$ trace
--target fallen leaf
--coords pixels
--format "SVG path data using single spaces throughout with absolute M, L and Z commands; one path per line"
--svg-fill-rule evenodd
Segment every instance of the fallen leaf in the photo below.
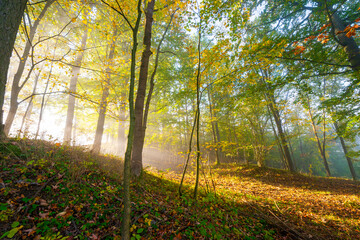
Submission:
M 48 206 L 49 205 L 46 200 L 42 199 L 38 200 L 40 201 L 40 206 Z
M 39 216 L 43 219 L 47 218 L 49 214 L 49 212 L 45 212 L 47 213 L 39 213 Z

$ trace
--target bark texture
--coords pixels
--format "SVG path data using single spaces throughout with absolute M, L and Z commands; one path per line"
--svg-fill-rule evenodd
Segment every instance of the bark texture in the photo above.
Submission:
M 145 47 L 142 54 L 138 86 L 136 99 L 135 104 L 135 119 L 134 140 L 132 152 L 131 167 L 132 174 L 136 176 L 140 176 L 142 169 L 142 155 L 144 142 L 143 127 L 144 107 L 146 91 L 148 75 L 150 56 L 152 55 L 151 48 L 151 40 L 153 19 L 153 15 L 155 3 L 155 0 L 151 0 L 148 4 L 146 10 L 146 20 L 144 38 L 143 42 Z
M 335 36 L 340 44 L 344 47 L 344 51 L 345 51 L 348 57 L 348 60 L 352 67 L 355 71 L 359 71 L 360 69 L 360 53 L 359 48 L 353 37 L 348 37 L 346 36 L 346 32 L 344 32 L 346 25 L 336 12 L 330 14 L 329 18 L 332 25 Z
M 137 18 L 134 27 L 129 24 L 132 31 L 132 36 L 133 44 L 132 42 L 131 61 L 130 77 L 129 92 L 128 100 L 129 106 L 129 113 L 130 117 L 128 139 L 125 154 L 124 160 L 123 189 L 123 198 L 124 206 L 122 224 L 122 240 L 130 240 L 131 209 L 130 190 L 131 168 L 131 156 L 133 144 L 134 134 L 135 121 L 134 102 L 134 88 L 135 82 L 136 60 L 136 55 L 138 44 L 138 33 L 140 25 L 141 17 L 142 13 L 141 8 L 141 0 L 138 0 L 137 7 Z M 126 19 L 126 18 L 123 14 L 123 18 Z
M 1 0 L 0 3 L 0 137 L 4 137 L 3 113 L 3 109 L 4 101 L 8 70 L 11 56 L 19 26 L 26 6 L 27 0 Z

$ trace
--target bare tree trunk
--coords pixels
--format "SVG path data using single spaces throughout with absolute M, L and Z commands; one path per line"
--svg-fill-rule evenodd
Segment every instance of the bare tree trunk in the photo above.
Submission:
M 124 154 L 125 152 L 125 146 L 126 142 L 125 135 L 125 124 L 126 118 L 125 113 L 125 109 L 120 108 L 119 121 L 118 129 L 117 144 L 117 151 L 116 151 L 120 156 Z
M 288 169 L 292 172 L 295 172 L 295 168 L 292 160 L 289 148 L 288 142 L 286 139 L 285 133 L 284 133 L 281 121 L 279 112 L 275 105 L 275 101 L 273 98 L 273 96 L 270 96 L 271 99 L 270 100 L 269 106 L 274 118 L 275 123 L 277 127 L 281 143 Z
M 27 132 L 27 128 L 25 126 L 24 132 L 23 129 L 24 125 L 27 119 L 29 119 L 31 115 L 33 106 L 34 95 L 36 92 L 38 82 L 40 75 L 40 71 L 36 76 L 34 81 L 34 85 L 32 93 L 33 96 L 31 97 L 25 112 L 22 121 L 21 126 L 19 130 L 19 137 L 20 135 L 20 134 L 23 130 L 23 136 L 26 136 Z
M 188 165 L 189 162 L 192 149 L 192 145 L 193 137 L 197 121 L 197 110 L 194 117 L 194 121 L 193 123 L 191 132 L 189 140 L 189 145 L 187 154 L 187 158 L 185 162 L 185 163 L 181 180 L 179 185 L 179 189 L 178 191 L 180 196 L 182 196 L 182 191 L 181 191 L 183 183 L 186 173 Z
M 310 100 L 308 96 L 307 95 L 308 107 L 308 112 L 315 137 L 315 138 L 317 142 L 318 148 L 322 158 L 327 175 L 329 178 L 331 175 L 331 174 L 328 163 L 326 157 L 325 149 L 323 148 L 319 138 L 318 135 L 315 124 L 313 116 L 311 111 Z
M 282 159 L 283 167 L 286 168 L 286 164 L 284 151 L 283 149 L 277 133 L 274 125 L 270 110 L 270 107 L 268 103 L 267 108 L 267 109 L 271 124 L 274 134 L 276 142 L 277 143 L 281 158 Z
M 1 0 L 0 3 L 0 138 L 3 138 L 5 135 L 3 121 L 3 109 L 5 94 L 7 80 L 8 70 L 13 49 L 20 23 L 26 6 L 27 0 Z
M 129 26 L 132 31 L 132 46 L 131 59 L 130 80 L 128 101 L 129 105 L 129 110 L 130 120 L 128 138 L 126 150 L 124 160 L 123 195 L 124 208 L 123 212 L 122 227 L 122 240 L 130 240 L 130 232 L 131 212 L 130 189 L 131 167 L 131 156 L 133 144 L 135 123 L 134 100 L 135 75 L 136 67 L 136 55 L 138 43 L 138 33 L 140 25 L 141 17 L 142 13 L 141 6 L 142 1 L 138 0 L 137 7 L 137 16 L 135 25 L 133 27 L 129 22 Z M 128 20 L 124 15 L 122 15 L 125 20 Z
M 66 122 L 64 133 L 64 141 L 62 141 L 66 144 L 71 144 L 71 138 L 73 122 L 74 117 L 75 105 L 75 98 L 72 94 L 76 93 L 76 88 L 82 62 L 87 41 L 88 35 L 88 28 L 86 27 L 84 34 L 82 37 L 81 44 L 81 48 L 75 59 L 73 66 L 71 70 L 71 75 L 69 91 L 70 92 L 69 96 L 67 113 Z
M 20 92 L 24 85 L 24 83 L 20 84 L 21 77 L 22 77 L 29 54 L 32 49 L 32 42 L 34 38 L 35 34 L 40 22 L 44 16 L 49 7 L 53 4 L 55 0 L 48 0 L 45 5 L 40 14 L 36 19 L 32 25 L 30 25 L 30 31 L 26 42 L 24 51 L 20 59 L 20 62 L 17 70 L 14 76 L 12 83 L 10 103 L 10 107 L 8 115 L 5 124 L 5 128 L 4 130 L 6 135 L 8 135 L 10 131 L 11 126 L 15 117 L 18 107 L 18 97 Z M 27 26 L 24 24 L 24 29 Z M 30 71 L 34 70 L 32 68 Z M 27 79 L 24 81 L 27 81 L 28 77 Z M 31 22 L 30 21 L 25 22 Z
M 200 101 L 201 101 L 200 97 L 200 93 L 201 69 L 201 47 L 202 27 L 202 21 L 201 16 L 200 14 L 200 19 L 198 33 L 198 63 L 196 81 L 196 107 L 197 111 L 196 128 L 196 145 L 197 149 L 196 160 L 196 176 L 194 190 L 194 197 L 195 201 L 197 199 L 197 195 L 199 183 L 200 169 L 200 159 L 201 155 L 200 148 L 200 134 L 199 136 L 200 128 Z
M 40 127 L 42 119 L 45 106 L 45 96 L 47 92 L 50 81 L 52 74 L 52 70 L 53 66 L 51 64 L 51 66 L 45 88 L 42 98 L 39 117 L 37 128 L 37 130 L 35 135 L 35 139 L 37 139 L 40 129 Z M 55 50 L 54 51 L 55 53 Z
M 105 119 L 105 116 L 107 108 L 109 92 L 111 77 L 111 71 L 110 67 L 108 67 L 107 67 L 105 75 L 105 80 L 103 88 L 102 96 L 101 101 L 99 107 L 99 114 L 96 131 L 92 151 L 96 153 L 99 153 L 101 148 L 101 144 L 103 135 Z M 115 51 L 115 47 L 116 43 L 115 43 L 118 32 L 116 28 L 114 31 L 112 40 L 108 57 L 107 58 L 107 64 L 108 66 L 112 66 L 113 64 L 113 60 Z
M 341 133 L 338 125 L 337 122 L 334 122 L 334 126 L 337 134 L 340 140 L 340 142 L 348 164 L 350 172 L 354 181 L 357 180 L 357 176 L 353 165 L 352 159 L 348 156 L 348 152 L 347 147 L 343 138 L 341 135 Z
M 268 77 L 268 73 L 266 70 L 260 69 L 263 75 L 262 81 L 267 90 L 265 93 L 269 106 L 269 107 L 274 118 L 275 123 L 277 127 L 278 133 L 283 151 L 286 162 L 288 168 L 291 172 L 295 172 L 295 168 L 293 160 L 291 157 L 290 149 L 289 148 L 289 144 L 286 138 L 286 133 L 285 133 L 283 128 L 279 111 L 277 107 L 273 91 L 270 88 L 266 80 Z
M 214 115 L 213 117 L 212 100 L 210 91 L 210 87 L 208 87 L 208 91 L 209 109 L 211 121 L 213 140 L 215 147 L 215 153 L 216 161 L 216 165 L 220 165 L 221 163 L 219 154 L 218 143 L 218 138 L 216 133 L 215 124 Z
M 144 107 L 146 91 L 148 75 L 148 72 L 150 57 L 152 55 L 151 48 L 151 40 L 153 19 L 153 15 L 155 3 L 155 0 L 147 1 L 147 6 L 145 14 L 146 18 L 145 30 L 143 43 L 145 47 L 142 54 L 138 86 L 136 99 L 135 104 L 135 121 L 134 138 L 134 142 L 132 151 L 131 168 L 132 174 L 138 177 L 141 173 L 142 169 L 142 154 L 144 142 L 143 127 Z

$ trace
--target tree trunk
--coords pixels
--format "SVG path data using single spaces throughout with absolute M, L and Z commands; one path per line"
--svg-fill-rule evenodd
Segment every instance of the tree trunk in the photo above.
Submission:
M 273 120 L 271 116 L 271 113 L 269 103 L 267 106 L 267 109 L 271 124 L 274 134 L 276 142 L 278 146 L 279 152 L 281 156 L 283 167 L 286 168 L 286 164 L 284 151 L 283 149 L 277 133 L 274 125 Z
M 24 51 L 21 57 L 19 65 L 13 79 L 12 84 L 10 103 L 10 107 L 8 115 L 5 124 L 5 128 L 4 130 L 6 135 L 8 135 L 10 131 L 11 126 L 14 120 L 18 107 L 18 97 L 20 92 L 24 85 L 23 82 L 20 86 L 20 81 L 23 74 L 28 57 L 33 44 L 32 44 L 35 34 L 40 22 L 44 16 L 49 7 L 53 4 L 55 0 L 48 0 L 45 5 L 40 14 L 33 23 L 30 27 L 29 35 L 26 42 Z M 29 78 L 27 76 L 25 83 Z M 34 70 L 32 67 L 30 71 Z
M 140 25 L 141 17 L 142 13 L 141 8 L 141 0 L 138 0 L 137 7 L 137 18 L 134 27 L 130 25 L 132 32 L 132 46 L 131 59 L 130 80 L 128 101 L 129 105 L 129 112 L 130 118 L 128 138 L 126 150 L 124 159 L 123 190 L 123 200 L 124 206 L 122 224 L 122 240 L 130 240 L 130 232 L 131 212 L 130 189 L 131 167 L 131 156 L 133 144 L 135 123 L 134 100 L 135 72 L 136 70 L 136 55 L 138 43 L 138 33 Z
M 351 174 L 354 181 L 357 180 L 356 172 L 355 171 L 352 160 L 348 155 L 348 152 L 347 147 L 339 129 L 338 123 L 334 122 L 334 126 L 337 134 L 340 140 L 341 145 L 347 161 L 349 168 Z
M 171 23 L 174 16 L 175 12 L 171 15 L 171 18 L 159 42 L 156 52 L 155 62 L 154 65 L 154 69 L 151 75 L 150 80 L 150 85 L 146 101 L 144 112 L 142 133 L 143 141 L 142 140 L 143 145 L 140 147 L 143 149 L 144 142 L 147 125 L 147 121 L 152 97 L 155 84 L 155 78 L 157 71 L 159 60 L 160 52 L 162 43 L 164 40 Z
M 288 144 L 285 134 L 283 130 L 279 112 L 277 108 L 274 106 L 275 102 L 271 95 L 270 98 L 271 98 L 270 101 L 269 106 L 274 118 L 275 123 L 277 127 L 281 143 L 288 169 L 292 172 L 295 172 L 295 168 L 292 160 Z
M 5 136 L 4 130 L 3 119 L 3 109 L 5 94 L 7 80 L 8 70 L 13 49 L 20 23 L 26 6 L 27 0 L 1 0 L 0 3 L 0 138 Z
M 144 105 L 147 85 L 149 62 L 151 54 L 152 56 L 151 47 L 151 39 L 152 31 L 153 15 L 155 3 L 155 0 L 150 0 L 152 1 L 148 2 L 146 12 L 145 11 L 146 19 L 145 30 L 143 43 L 145 47 L 142 54 L 138 86 L 136 99 L 135 104 L 135 121 L 134 138 L 134 142 L 132 151 L 131 168 L 132 174 L 138 177 L 141 173 L 142 169 L 142 154 L 144 141 L 143 130 Z
M 344 51 L 347 53 L 349 63 L 350 63 L 353 70 L 358 71 L 360 70 L 360 53 L 359 48 L 353 37 L 347 37 L 345 32 L 344 31 L 346 27 L 346 25 L 336 12 L 333 12 L 332 8 L 331 7 L 328 11 L 329 20 L 332 26 L 334 37 L 338 39 L 336 40 L 344 47 Z
M 81 41 L 81 48 L 75 59 L 73 66 L 71 70 L 71 75 L 69 91 L 70 92 L 69 96 L 67 113 L 65 129 L 64 134 L 64 144 L 71 144 L 71 140 L 73 121 L 74 117 L 75 105 L 75 96 L 71 95 L 76 93 L 76 91 L 77 83 L 83 58 L 88 36 L 88 28 L 86 27 L 84 34 Z
M 26 126 L 24 132 L 23 129 L 24 125 L 26 121 L 26 120 L 30 118 L 32 111 L 33 105 L 34 95 L 36 92 L 38 81 L 41 74 L 41 72 L 39 72 L 36 76 L 34 81 L 34 85 L 32 93 L 33 96 L 31 97 L 25 112 L 22 121 L 21 126 L 19 132 L 19 136 L 20 138 L 20 134 L 23 130 L 23 136 L 26 136 L 27 134 L 27 130 Z
M 279 111 L 276 105 L 276 103 L 273 91 L 270 88 L 266 80 L 268 77 L 268 72 L 261 69 L 260 70 L 263 75 L 262 81 L 267 90 L 267 92 L 265 92 L 265 96 L 267 99 L 272 114 L 274 118 L 275 123 L 277 127 L 278 133 L 286 162 L 288 168 L 291 172 L 295 172 L 295 168 L 293 160 L 291 157 L 291 154 L 289 148 L 289 144 L 286 138 L 286 133 L 284 132 L 281 120 Z
M 308 106 L 308 111 L 310 119 L 311 124 L 312 126 L 316 141 L 317 141 L 318 148 L 322 158 L 326 172 L 327 176 L 330 177 L 331 175 L 331 174 L 328 163 L 326 158 L 326 154 L 323 147 L 322 146 L 319 138 L 317 132 L 313 116 L 311 110 L 310 101 L 308 97 L 307 96 Z
M 213 140 L 215 147 L 215 153 L 216 161 L 216 165 L 220 165 L 221 163 L 219 154 L 218 143 L 218 137 L 216 133 L 217 133 L 215 125 L 215 122 L 213 114 L 212 104 L 212 100 L 210 91 L 210 87 L 208 87 L 208 91 L 209 109 L 211 121 L 212 130 Z
M 92 151 L 96 153 L 99 153 L 101 148 L 101 144 L 103 135 L 105 119 L 105 116 L 107 108 L 109 92 L 111 77 L 111 68 L 107 66 L 106 72 L 101 101 L 99 107 L 99 114 L 96 131 Z M 113 66 L 113 61 L 115 50 L 115 43 L 117 35 L 117 29 L 114 30 L 114 31 L 112 40 L 108 57 L 107 58 L 107 65 L 109 66 Z
M 119 156 L 123 156 L 125 152 L 126 139 L 125 138 L 125 121 L 126 123 L 125 109 L 121 109 L 120 112 L 121 110 L 119 117 L 118 133 L 117 140 L 117 148 L 116 152 L 117 152 Z
M 197 147 L 196 156 L 196 174 L 194 190 L 194 197 L 195 201 L 197 199 L 197 195 L 199 183 L 200 171 L 200 159 L 201 155 L 200 148 L 200 134 L 199 136 L 200 130 L 200 104 L 201 100 L 200 96 L 201 78 L 201 49 L 202 27 L 202 22 L 201 15 L 199 15 L 200 20 L 199 24 L 198 33 L 198 63 L 196 81 L 196 107 L 197 111 L 196 128 L 196 149 Z

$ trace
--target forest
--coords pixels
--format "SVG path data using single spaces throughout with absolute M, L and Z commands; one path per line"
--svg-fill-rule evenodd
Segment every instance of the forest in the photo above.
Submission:
M 246 239 L 357 239 L 360 235 L 360 49 L 360 2 L 351 0 L 69 0 L 0 0 L 0 239 Z

